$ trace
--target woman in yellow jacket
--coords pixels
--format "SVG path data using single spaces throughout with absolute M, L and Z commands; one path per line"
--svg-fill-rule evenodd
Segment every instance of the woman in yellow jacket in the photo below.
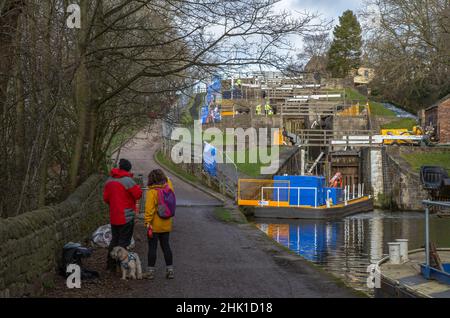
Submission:
M 173 192 L 173 186 L 171 181 L 167 177 L 162 170 L 156 169 L 151 171 L 148 177 L 148 188 L 145 205 L 144 225 L 152 230 L 153 235 L 148 238 L 148 278 L 153 280 L 154 276 L 158 241 L 159 240 L 163 252 L 166 265 L 166 276 L 169 280 L 174 278 L 173 261 L 172 253 L 169 242 L 169 235 L 172 230 L 172 218 L 166 219 L 160 218 L 157 212 L 158 206 L 158 194 L 157 189 L 163 189 L 167 184 Z

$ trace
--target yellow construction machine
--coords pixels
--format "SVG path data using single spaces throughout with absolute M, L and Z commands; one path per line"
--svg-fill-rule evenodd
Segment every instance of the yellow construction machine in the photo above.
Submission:
M 408 145 L 418 145 L 423 140 L 416 138 L 421 136 L 425 137 L 424 130 L 419 126 L 414 126 L 411 131 L 405 128 L 397 129 L 381 129 L 381 135 L 386 136 L 400 136 L 403 138 L 395 139 L 383 139 L 383 143 L 387 145 L 399 145 L 403 144 Z M 408 139 L 403 137 L 407 137 L 408 136 L 415 136 L 415 138 Z

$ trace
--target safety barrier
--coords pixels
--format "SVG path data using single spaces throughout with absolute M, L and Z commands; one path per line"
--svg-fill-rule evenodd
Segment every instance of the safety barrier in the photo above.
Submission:
M 364 183 L 361 183 L 357 184 L 353 184 L 352 186 L 348 185 L 344 187 L 344 203 L 346 206 L 348 201 L 355 200 L 364 197 Z
M 260 206 L 262 202 L 262 204 L 266 206 L 289 206 L 289 195 L 286 201 L 281 200 L 277 202 L 272 200 L 264 200 L 264 197 L 262 188 L 275 188 L 274 185 L 281 185 L 289 188 L 290 181 L 277 181 L 266 179 L 239 179 L 238 184 L 238 205 L 251 206 Z M 265 192 L 266 198 L 274 196 L 273 189 Z
M 280 202 L 287 202 L 285 201 L 280 201 L 280 190 L 287 190 L 287 198 L 288 206 L 294 206 L 290 204 L 290 202 L 289 197 L 292 190 L 297 190 L 297 207 L 300 207 L 300 198 L 301 190 L 313 190 L 314 192 L 314 207 L 317 207 L 318 203 L 317 201 L 318 195 L 318 188 L 316 187 L 262 187 L 261 190 L 261 202 L 265 202 L 264 199 L 264 190 L 267 189 L 271 189 L 276 190 L 277 195 L 277 199 L 276 202 L 278 207 L 280 207 Z M 262 205 L 264 204 L 259 204 Z
M 331 194 L 332 190 L 328 188 L 308 187 L 291 187 L 289 180 L 274 180 L 252 179 L 240 179 L 238 182 L 238 205 L 247 206 L 284 207 L 317 207 L 326 205 L 327 207 L 331 207 Z M 343 194 L 338 197 L 333 204 L 340 202 L 346 205 L 351 201 L 365 197 L 364 190 L 364 184 L 347 185 L 343 189 Z M 313 193 L 304 194 L 305 191 L 314 191 L 314 200 L 307 200 L 308 204 L 305 204 L 305 196 L 308 197 Z M 323 190 L 326 198 L 325 202 L 319 198 L 319 192 Z

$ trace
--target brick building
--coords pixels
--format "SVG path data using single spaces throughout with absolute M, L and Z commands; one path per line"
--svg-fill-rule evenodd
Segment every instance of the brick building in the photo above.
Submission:
M 425 109 L 425 119 L 424 126 L 433 126 L 435 130 L 436 137 L 439 143 L 446 144 L 450 144 L 450 94 L 449 94 L 438 102 L 429 108 Z

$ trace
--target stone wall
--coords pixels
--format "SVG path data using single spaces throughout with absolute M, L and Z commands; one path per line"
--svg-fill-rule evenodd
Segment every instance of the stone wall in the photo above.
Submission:
M 25 213 L 15 217 L 0 219 L 0 297 L 38 296 L 43 293 L 43 288 L 51 286 L 55 271 L 58 266 L 64 244 L 71 241 L 83 243 L 98 226 L 106 223 L 108 218 L 107 213 L 107 207 L 102 201 L 102 192 L 104 177 L 97 175 L 93 175 L 72 194 L 60 204 Z
M 382 116 L 379 115 L 375 116 L 371 116 L 371 129 L 379 133 L 381 130 L 381 126 L 388 124 L 394 121 L 398 120 L 398 118 L 394 116 Z
M 361 181 L 364 185 L 364 193 L 367 194 L 373 194 L 372 181 L 372 175 L 371 177 L 372 171 L 372 164 L 370 155 L 371 153 L 371 149 L 373 148 L 367 147 L 363 147 L 365 148 L 361 148 L 360 153 L 361 157 L 360 162 L 360 167 L 361 171 L 360 173 L 361 177 Z
M 366 116 L 360 115 L 362 116 L 336 116 L 334 117 L 333 126 L 334 130 L 338 132 L 343 131 L 350 131 L 367 130 L 368 128 L 368 120 Z
M 296 147 L 291 147 L 293 151 L 289 152 L 285 152 L 284 154 L 284 158 L 280 158 L 280 166 L 276 174 L 277 175 L 282 175 L 286 174 L 293 175 L 299 175 L 301 174 L 302 162 L 302 152 L 300 148 Z
M 384 189 L 383 166 L 382 153 L 382 149 L 376 148 L 370 148 L 370 178 L 371 189 L 376 201 L 380 193 L 384 193 Z
M 410 151 L 407 147 L 389 147 L 387 150 L 386 162 L 384 162 L 387 169 L 384 192 L 393 202 L 394 206 L 400 210 L 409 211 L 423 211 L 422 200 L 427 199 L 427 193 L 422 188 L 419 173 L 412 171 L 410 167 L 401 156 L 401 154 Z M 417 152 L 419 150 L 413 150 Z
M 423 211 L 422 200 L 427 199 L 427 193 L 422 188 L 419 172 L 413 170 L 409 164 L 402 156 L 404 154 L 413 154 L 448 151 L 450 151 L 444 148 L 425 148 L 401 146 L 397 147 L 392 146 L 381 148 L 369 148 L 363 149 L 361 154 L 362 158 L 363 181 L 366 189 L 369 189 L 373 195 L 375 200 L 376 206 L 381 208 L 408 211 Z

